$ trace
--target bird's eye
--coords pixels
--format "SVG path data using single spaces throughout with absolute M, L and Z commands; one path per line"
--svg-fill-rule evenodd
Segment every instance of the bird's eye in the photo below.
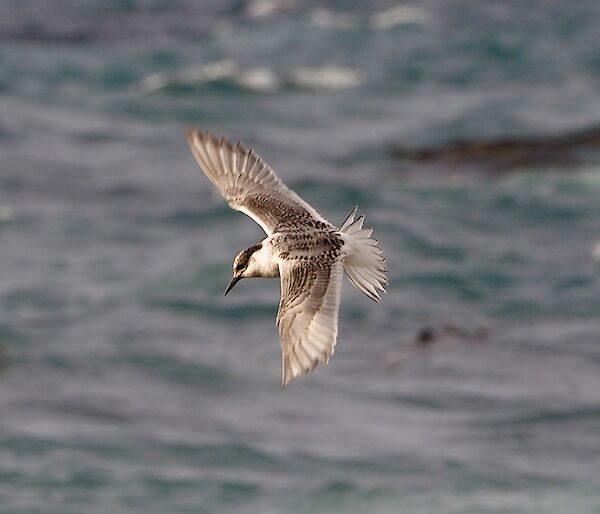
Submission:
M 237 272 L 238 271 L 241 271 L 244 267 L 244 265 L 240 263 L 238 263 L 235 268 Z

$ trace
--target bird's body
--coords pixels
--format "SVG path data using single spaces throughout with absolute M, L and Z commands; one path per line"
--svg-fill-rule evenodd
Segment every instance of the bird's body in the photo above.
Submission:
M 284 386 L 295 378 L 313 370 L 319 362 L 327 362 L 333 353 L 337 337 L 338 316 L 343 270 L 357 288 L 376 301 L 380 299 L 379 293 L 387 283 L 385 262 L 376 240 L 371 238 L 372 229 L 362 229 L 363 217 L 356 218 L 356 207 L 339 229 L 328 222 L 297 195 L 285 186 L 270 167 L 253 151 L 197 130 L 188 132 L 188 141 L 194 157 L 209 179 L 217 186 L 232 208 L 245 213 L 257 222 L 267 233 L 266 239 L 238 254 L 234 261 L 233 278 L 225 294 L 242 278 L 255 277 L 281 277 L 281 299 L 277 318 L 282 350 L 282 381 Z

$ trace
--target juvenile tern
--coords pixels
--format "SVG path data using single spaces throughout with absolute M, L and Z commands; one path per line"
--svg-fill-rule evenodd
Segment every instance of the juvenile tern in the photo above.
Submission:
M 233 144 L 223 138 L 219 139 L 209 133 L 192 128 L 187 135 L 190 149 L 199 166 L 228 202 L 230 207 L 246 214 L 261 226 L 268 236 L 264 240 L 239 253 L 233 262 L 233 277 L 225 292 L 225 296 L 242 278 L 257 277 L 281 277 L 281 296 L 277 318 L 282 354 L 282 386 L 286 386 L 293 380 L 313 370 L 321 362 L 327 363 L 334 352 L 338 329 L 338 316 L 343 270 L 354 287 L 377 302 L 387 283 L 385 260 L 376 240 L 371 237 L 372 229 L 363 228 L 364 216 L 356 217 L 356 206 L 339 229 L 330 223 L 281 181 L 270 166 L 255 152 L 240 143 Z

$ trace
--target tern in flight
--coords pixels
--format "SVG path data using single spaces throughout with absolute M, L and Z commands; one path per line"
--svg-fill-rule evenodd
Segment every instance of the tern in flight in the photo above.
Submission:
M 188 131 L 188 142 L 192 153 L 199 166 L 227 201 L 230 207 L 246 214 L 261 226 L 268 236 L 264 240 L 239 253 L 233 261 L 233 277 L 225 292 L 225 296 L 242 278 L 259 277 L 281 277 L 281 293 L 277 321 L 282 352 L 282 383 L 284 387 L 293 380 L 313 370 L 321 362 L 327 363 L 334 352 L 338 330 L 338 317 L 343 271 L 356 288 L 375 301 L 380 300 L 380 292 L 385 292 L 387 268 L 378 241 L 372 238 L 372 228 L 363 228 L 364 216 L 356 217 L 356 207 L 339 228 L 329 222 L 281 181 L 271 167 L 257 154 L 240 143 L 235 144 L 206 132 L 194 129 Z

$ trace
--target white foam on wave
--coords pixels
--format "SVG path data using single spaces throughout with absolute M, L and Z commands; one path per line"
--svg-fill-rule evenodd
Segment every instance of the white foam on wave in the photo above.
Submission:
M 357 19 L 353 16 L 347 13 L 334 12 L 323 8 L 317 8 L 310 12 L 310 19 L 315 25 L 326 28 L 348 29 L 357 25 Z
M 208 63 L 197 67 L 188 69 L 182 72 L 179 77 L 183 82 L 198 83 L 225 79 L 235 73 L 237 68 L 234 62 L 230 60 L 222 60 L 211 63 Z
M 294 7 L 296 3 L 294 0 L 251 0 L 244 3 L 244 14 L 249 18 L 257 19 L 270 17 L 271 16 L 288 11 Z
M 156 92 L 171 86 L 181 85 L 192 86 L 219 80 L 223 80 L 233 76 L 237 70 L 235 63 L 228 59 L 226 59 L 188 68 L 176 73 L 154 73 L 145 77 L 139 84 L 140 91 L 147 93 Z
M 0 204 L 0 222 L 9 221 L 15 218 L 15 209 L 11 206 L 7 204 Z
M 196 86 L 211 82 L 224 81 L 242 88 L 254 91 L 267 93 L 279 90 L 286 86 L 298 89 L 317 90 L 337 90 L 350 88 L 360 85 L 363 81 L 363 76 L 353 69 L 333 66 L 298 68 L 286 73 L 278 73 L 267 67 L 260 67 L 245 69 L 240 69 L 232 60 L 222 60 L 188 68 L 174 73 L 156 73 L 149 75 L 140 81 L 138 85 L 140 91 L 144 93 L 151 93 L 158 92 L 172 86 Z
M 355 87 L 363 83 L 363 77 L 355 70 L 348 68 L 344 68 L 329 66 L 324 67 L 310 68 L 299 68 L 290 72 L 287 78 L 288 83 L 299 88 L 317 90 L 337 90 Z
M 599 263 L 600 263 L 600 240 L 595 242 L 592 246 L 591 251 L 591 256 L 593 260 Z
M 257 68 L 241 71 L 235 75 L 233 79 L 236 84 L 241 87 L 255 91 L 266 92 L 275 91 L 281 87 L 281 80 L 271 69 L 264 67 Z
M 579 181 L 585 185 L 589 188 L 593 188 L 595 189 L 600 187 L 600 167 L 596 166 L 588 167 L 583 170 L 579 173 Z
M 370 23 L 373 28 L 377 30 L 385 30 L 399 25 L 416 24 L 424 24 L 430 22 L 430 16 L 427 12 L 420 8 L 412 6 L 400 5 L 381 11 L 375 13 L 371 16 Z

